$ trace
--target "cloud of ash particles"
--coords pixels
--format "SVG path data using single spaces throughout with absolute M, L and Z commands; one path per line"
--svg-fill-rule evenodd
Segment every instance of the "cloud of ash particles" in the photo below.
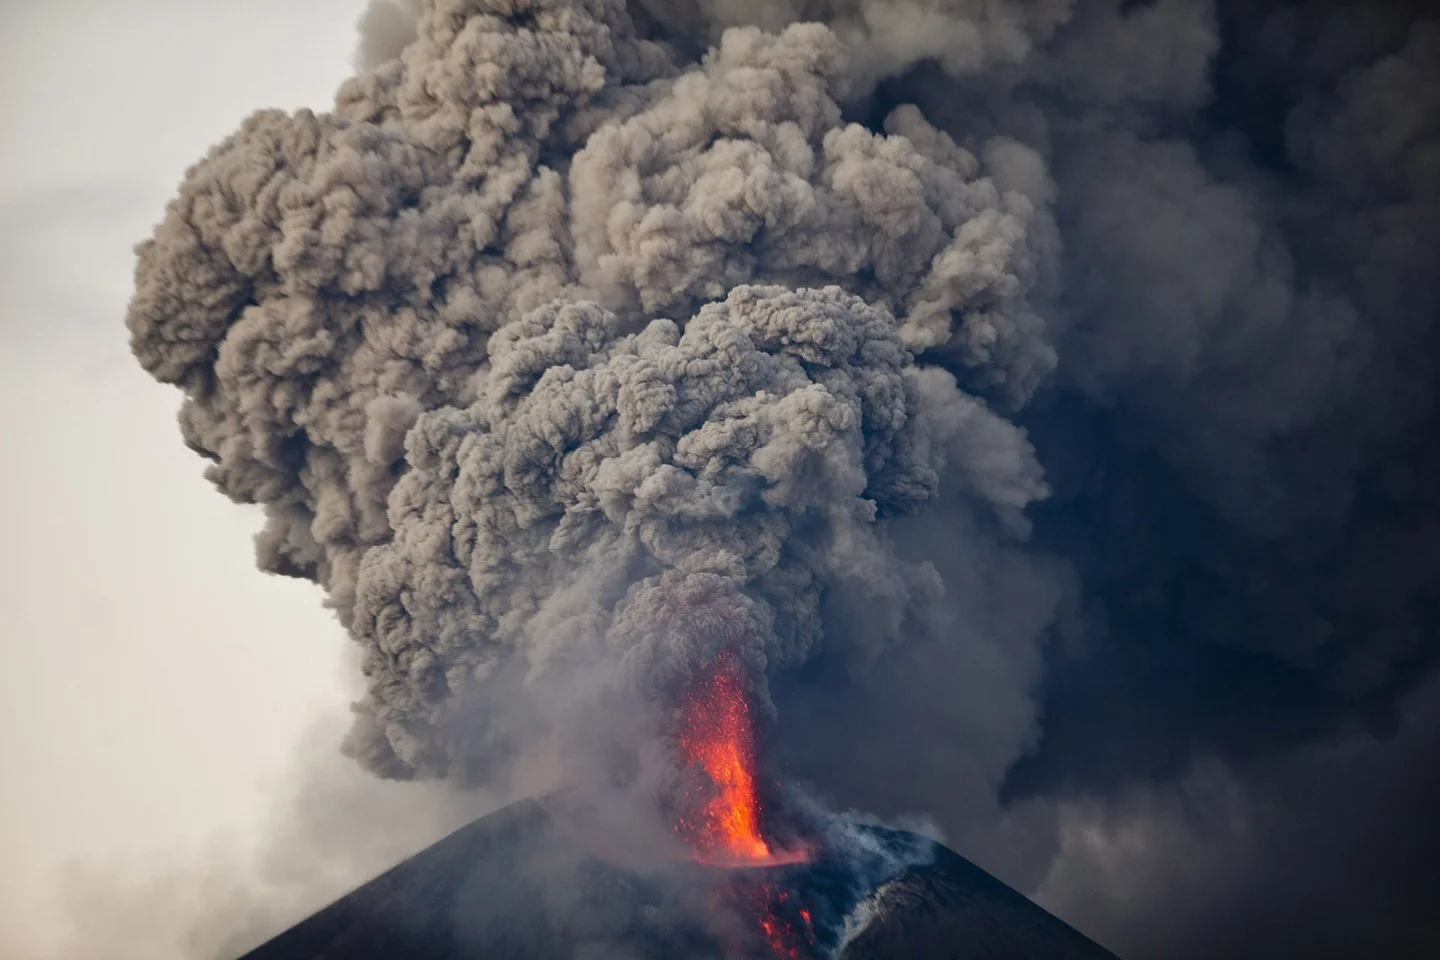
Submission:
M 653 747 L 685 679 L 726 649 L 743 660 L 772 766 L 847 806 L 936 817 L 956 847 L 1130 957 L 1272 956 L 1280 929 L 1293 956 L 1427 955 L 1440 936 L 1417 891 L 1434 883 L 1440 833 L 1434 825 L 1440 526 L 1435 379 L 1440 248 L 1440 16 L 1417 3 L 1069 0 L 376 0 L 364 17 L 357 69 L 328 113 L 260 111 L 193 168 L 139 258 L 128 326 L 143 367 L 185 392 L 180 428 L 222 493 L 268 511 L 256 549 L 262 570 L 315 580 L 362 651 L 367 686 L 345 749 L 378 775 L 500 786 L 551 768 L 565 780 L 648 797 L 666 775 Z M 1250 889 L 1249 909 L 1220 909 Z

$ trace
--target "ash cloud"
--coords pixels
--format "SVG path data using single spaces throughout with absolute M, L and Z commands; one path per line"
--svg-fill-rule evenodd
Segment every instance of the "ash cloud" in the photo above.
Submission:
M 195 168 L 140 258 L 130 320 L 137 355 L 152 373 L 187 390 L 181 422 L 189 444 L 216 460 L 209 477 L 233 499 L 265 503 L 270 521 L 258 544 L 262 568 L 316 579 L 363 650 L 370 691 L 350 747 L 386 775 L 445 775 L 486 738 L 452 735 L 450 709 L 483 701 L 487 677 L 518 661 L 537 682 L 551 667 L 607 649 L 642 690 L 683 675 L 728 643 L 748 658 L 762 705 L 767 673 L 806 663 L 819 651 L 825 586 L 851 582 L 875 608 L 876 634 L 828 637 L 833 657 L 897 643 L 913 608 L 940 590 L 933 568 L 900 560 L 884 541 L 884 520 L 932 501 L 950 459 L 977 500 L 1012 518 L 1044 491 L 1022 435 L 941 367 L 915 363 L 915 352 L 943 347 L 963 376 L 1018 404 L 1055 361 L 1027 295 L 1038 275 L 1027 231 L 1035 205 L 982 176 L 979 162 L 909 107 L 892 111 L 883 134 L 840 119 L 845 56 L 833 32 L 818 24 L 793 25 L 777 35 L 737 28 L 702 65 L 676 64 L 659 44 L 636 35 L 619 5 L 537 3 L 504 19 L 484 4 L 428 6 L 404 55 L 345 86 L 334 115 L 260 113 Z M 987 462 L 992 447 L 1017 464 Z
M 1440 266 L 1440 18 L 1422 4 L 915 0 L 690 1 L 430 0 L 371 5 L 353 78 L 328 114 L 260 112 L 193 169 L 140 258 L 128 326 L 145 369 L 186 392 L 180 426 L 222 493 L 267 507 L 260 567 L 317 581 L 363 652 L 367 687 L 347 749 L 381 775 L 491 782 L 538 753 L 571 756 L 577 737 L 648 743 L 674 681 L 725 644 L 746 657 L 775 762 L 848 806 L 936 815 L 958 848 L 1026 890 L 1037 888 L 1145 955 L 1266 954 L 1268 933 L 1184 923 L 1129 937 L 1098 899 L 1066 895 L 1063 883 L 1096 883 L 1086 849 L 1067 840 L 1078 808 L 1116 837 L 1136 818 L 1136 791 L 1168 797 L 1211 769 L 1246 815 L 1327 776 L 1297 759 L 1332 744 L 1426 739 L 1434 711 L 1401 709 L 1433 679 L 1440 558 L 1435 491 L 1436 268 Z M 1177 831 L 1224 838 L 1230 859 L 1186 882 L 1222 887 L 1266 856 L 1297 856 L 1217 825 L 1205 792 L 1166 811 Z M 1272 895 L 1306 897 L 1323 927 L 1376 906 L 1386 884 L 1307 888 L 1281 870 Z M 1383 858 L 1406 830 L 1423 849 L 1440 849 L 1435 830 L 1411 809 L 1401 818 L 1363 812 L 1352 825 Z M 1415 790 L 1402 769 L 1386 768 L 1386 790 Z

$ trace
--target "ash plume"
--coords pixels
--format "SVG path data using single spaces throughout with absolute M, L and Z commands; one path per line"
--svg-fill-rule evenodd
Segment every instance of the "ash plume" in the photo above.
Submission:
M 268 512 L 256 549 L 263 570 L 315 580 L 361 649 L 368 686 L 346 748 L 377 774 L 493 782 L 544 742 L 571 756 L 600 726 L 631 742 L 648 721 L 614 719 L 638 702 L 663 718 L 665 693 L 723 647 L 743 656 L 774 761 L 846 805 L 936 816 L 961 848 L 1024 890 L 1096 874 L 1065 833 L 1078 805 L 1101 823 L 1124 818 L 1138 789 L 1163 799 L 1218 763 L 1246 797 L 1283 795 L 1284 758 L 1329 742 L 1430 741 L 1434 713 L 1409 707 L 1435 685 L 1440 513 L 1434 489 L 1440 185 L 1440 18 L 1420 3 L 1061 0 L 632 0 L 377 0 L 364 17 L 357 68 L 328 113 L 260 111 L 192 169 L 139 259 L 128 324 L 140 363 L 185 393 L 180 427 L 222 493 Z M 1163 934 L 1128 934 L 1112 900 L 1059 893 L 1114 942 L 1175 957 Z M 1440 854 L 1433 825 L 1367 821 L 1380 850 L 1398 830 Z M 1240 929 L 1216 938 L 1235 957 L 1271 941 Z M 1376 762 L 1377 790 L 1406 791 L 1404 765 Z M 1330 890 L 1316 908 L 1366 909 Z
M 730 32 L 706 64 L 680 70 L 655 43 L 638 38 L 618 5 L 536 3 L 503 19 L 483 5 L 427 8 L 417 40 L 396 60 L 346 86 L 334 116 L 259 114 L 197 166 L 140 260 L 130 322 L 137 354 L 150 371 L 187 389 L 182 424 L 189 444 L 215 459 L 210 478 L 232 498 L 265 503 L 270 521 L 258 544 L 262 568 L 317 579 L 364 652 L 370 691 L 351 748 L 387 775 L 442 775 L 472 742 L 450 743 L 445 714 L 517 657 L 532 675 L 602 643 L 648 684 L 714 656 L 682 621 L 720 619 L 709 641 L 738 643 L 763 691 L 765 671 L 804 664 L 820 646 L 820 599 L 826 585 L 850 579 L 890 610 L 888 631 L 852 640 L 875 648 L 898 641 L 909 610 L 937 588 L 933 571 L 899 560 L 883 541 L 883 518 L 918 510 L 935 497 L 946 461 L 974 457 L 955 437 L 988 423 L 996 443 L 1023 450 L 1024 440 L 945 370 L 915 363 L 914 352 L 942 346 L 971 378 L 1019 402 L 1054 361 L 1026 295 L 1037 280 L 1028 231 L 1034 205 L 981 176 L 979 162 L 910 108 L 893 111 L 884 134 L 843 122 L 834 96 L 843 78 L 843 48 L 823 25 Z M 1012 514 L 1044 489 L 1026 473 L 976 488 Z M 487 83 L 451 76 L 485 55 Z

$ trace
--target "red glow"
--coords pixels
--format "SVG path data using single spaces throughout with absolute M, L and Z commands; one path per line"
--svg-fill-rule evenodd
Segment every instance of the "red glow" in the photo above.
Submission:
M 763 938 L 773 954 L 786 960 L 802 960 L 813 955 L 814 937 L 810 911 L 802 906 L 797 912 L 802 924 L 793 923 L 793 913 L 788 921 L 778 908 L 788 908 L 789 894 L 783 890 L 777 892 L 762 889 L 761 893 L 764 898 L 760 904 L 759 923 Z
M 799 960 L 802 956 L 797 948 L 789 943 L 790 932 L 774 915 L 762 915 L 760 922 L 762 931 L 767 944 L 776 955 L 791 960 Z
M 728 651 L 719 657 L 711 671 L 697 679 L 685 701 L 677 737 L 680 754 L 687 765 L 699 767 L 709 781 L 691 801 L 679 821 L 679 830 L 701 861 L 745 865 L 774 862 L 775 857 L 760 831 L 761 808 L 756 789 L 754 731 L 738 659 Z
M 693 682 L 683 702 L 677 733 L 678 752 L 686 767 L 703 773 L 702 782 L 685 797 L 677 828 L 699 861 L 713 866 L 744 868 L 766 867 L 803 862 L 810 857 L 807 848 L 775 851 L 762 833 L 762 809 L 757 789 L 755 735 L 741 661 L 729 650 Z M 811 955 L 814 941 L 809 910 L 800 909 L 798 925 L 788 904 L 788 893 L 760 877 L 746 876 L 737 887 L 747 912 L 754 914 L 761 935 L 775 957 L 798 960 Z

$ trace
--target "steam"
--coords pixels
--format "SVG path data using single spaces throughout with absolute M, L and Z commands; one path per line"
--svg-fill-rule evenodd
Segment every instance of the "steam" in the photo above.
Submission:
M 666 693 L 724 648 L 743 658 L 775 757 L 847 805 L 937 815 L 960 848 L 1022 887 L 1087 871 L 1062 844 L 1059 799 L 1183 785 L 1204 756 L 1241 781 L 1250 765 L 1336 735 L 1377 737 L 1433 675 L 1440 562 L 1435 489 L 1435 271 L 1440 262 L 1440 27 L 1412 3 L 1355 14 L 1338 4 L 1085 0 L 733 0 L 429 0 L 371 4 L 353 78 L 328 114 L 259 112 L 191 170 L 153 238 L 141 246 L 128 325 L 144 368 L 185 392 L 180 426 L 222 493 L 268 511 L 257 549 L 261 569 L 316 580 L 363 653 L 367 684 L 347 749 L 382 776 L 492 782 L 542 743 L 564 755 L 601 726 L 633 740 L 617 702 L 664 714 Z

